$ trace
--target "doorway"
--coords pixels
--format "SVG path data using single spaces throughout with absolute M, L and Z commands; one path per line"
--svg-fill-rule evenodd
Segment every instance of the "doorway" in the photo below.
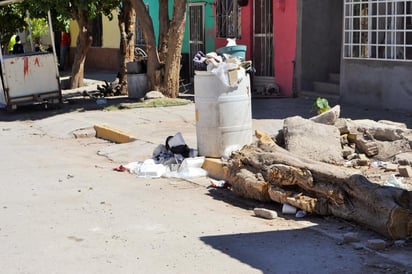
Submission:
M 256 70 L 253 79 L 253 91 L 255 95 L 265 94 L 267 89 L 273 88 L 275 81 L 274 66 L 273 19 L 273 0 L 255 0 L 253 8 L 254 12 L 253 21 L 253 65 Z
M 204 20 L 205 4 L 203 3 L 189 3 L 188 9 L 189 21 L 189 64 L 189 73 L 190 77 L 194 77 L 194 71 L 200 69 L 198 64 L 190 61 L 196 54 L 199 51 L 205 52 L 205 24 Z

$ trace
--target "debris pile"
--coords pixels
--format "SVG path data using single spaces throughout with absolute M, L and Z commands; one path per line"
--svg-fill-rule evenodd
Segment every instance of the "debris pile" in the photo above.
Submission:
M 202 168 L 205 157 L 198 157 L 196 150 L 188 147 L 185 142 L 181 133 L 179 132 L 172 136 L 168 136 L 166 139 L 165 144 L 158 145 L 153 151 L 152 158 L 141 161 L 133 162 L 113 168 L 116 171 L 126 171 L 130 173 L 136 174 L 140 177 L 151 178 L 169 177 L 178 178 L 189 178 L 207 176 L 207 171 Z
M 307 120 L 299 116 L 286 118 L 282 130 L 272 135 L 259 131 L 255 132 L 259 140 L 255 143 L 244 147 L 238 152 L 233 152 L 225 167 L 226 178 L 234 192 L 244 197 L 265 201 L 272 201 L 290 205 L 301 211 L 323 215 L 333 215 L 347 220 L 354 221 L 388 237 L 395 239 L 408 238 L 412 236 L 412 179 L 411 175 L 412 159 L 412 130 L 401 124 L 388 121 L 354 120 L 339 118 L 340 109 L 338 105 L 329 111 Z

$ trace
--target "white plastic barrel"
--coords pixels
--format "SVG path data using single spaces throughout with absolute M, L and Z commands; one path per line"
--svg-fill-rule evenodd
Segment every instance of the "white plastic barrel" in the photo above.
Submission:
M 213 73 L 201 71 L 195 74 L 194 79 L 196 119 L 196 127 L 198 154 L 205 157 L 220 158 L 226 156 L 232 151 L 252 142 L 252 136 L 251 93 L 249 73 L 241 80 L 238 86 L 234 87 L 230 87 L 226 85 L 217 77 Z

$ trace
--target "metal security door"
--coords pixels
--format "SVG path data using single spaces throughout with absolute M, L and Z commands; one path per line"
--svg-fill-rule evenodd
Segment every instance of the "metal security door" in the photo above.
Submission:
M 194 70 L 199 69 L 195 63 L 191 61 L 198 51 L 201 51 L 205 53 L 205 38 L 204 7 L 204 3 L 189 3 L 188 11 L 189 15 L 189 42 L 190 50 L 189 55 L 190 63 L 189 61 L 190 67 L 190 77 L 193 77 L 194 73 Z
M 273 0 L 254 0 L 253 43 L 253 66 L 255 67 L 256 71 L 254 79 L 254 90 L 264 88 L 269 83 L 274 83 L 274 54 L 273 31 Z

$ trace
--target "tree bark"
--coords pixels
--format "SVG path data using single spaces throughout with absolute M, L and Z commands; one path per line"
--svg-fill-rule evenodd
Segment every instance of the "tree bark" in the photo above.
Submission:
M 228 182 L 232 184 L 234 192 L 249 198 L 257 198 L 261 200 L 271 200 L 281 203 L 287 203 L 306 211 L 322 215 L 332 215 L 361 224 L 385 236 L 395 239 L 403 239 L 412 237 L 412 226 L 411 195 L 408 191 L 399 188 L 382 186 L 371 181 L 351 169 L 315 161 L 294 155 L 273 143 L 269 144 L 261 144 L 246 146 L 239 152 L 234 153 L 225 168 Z M 257 194 L 260 190 L 263 193 Z
M 168 0 L 159 0 L 159 45 L 156 49 L 156 41 L 152 22 L 149 14 L 142 0 L 131 0 L 144 35 L 146 43 L 146 48 L 148 56 L 147 71 L 149 89 L 153 89 L 158 90 L 168 97 L 174 98 L 178 96 L 179 86 L 181 50 L 185 26 L 186 8 L 186 0 L 175 0 L 173 4 L 173 17 L 169 21 L 168 10 Z
M 149 90 L 158 90 L 161 82 L 161 77 L 160 71 L 162 70 L 163 66 L 160 61 L 156 45 L 156 41 L 153 24 L 150 16 L 144 2 L 141 0 L 130 0 L 135 10 L 136 14 L 139 24 L 142 29 L 143 34 L 146 44 L 146 51 L 148 56 L 147 69 L 147 74 L 148 86 Z
M 82 87 L 84 84 L 84 67 L 87 53 L 91 46 L 93 37 L 92 36 L 92 22 L 88 19 L 88 15 L 82 9 L 78 9 L 75 17 L 79 27 L 79 34 L 77 40 L 76 52 L 75 57 L 72 68 L 71 86 L 72 90 L 74 88 Z
M 130 0 L 123 1 L 123 6 L 119 14 L 118 19 L 119 28 L 121 36 L 120 43 L 120 53 L 122 57 L 119 76 L 120 90 L 121 94 L 127 94 L 127 63 L 134 60 L 135 34 L 135 25 L 136 15 Z
M 168 36 L 167 53 L 165 57 L 165 64 L 164 81 L 163 85 L 161 89 L 162 93 L 169 97 L 174 98 L 178 96 L 179 89 L 180 67 L 181 54 L 182 44 L 184 34 L 186 13 L 186 0 L 175 0 L 174 3 L 173 13 L 173 17 L 168 31 Z

